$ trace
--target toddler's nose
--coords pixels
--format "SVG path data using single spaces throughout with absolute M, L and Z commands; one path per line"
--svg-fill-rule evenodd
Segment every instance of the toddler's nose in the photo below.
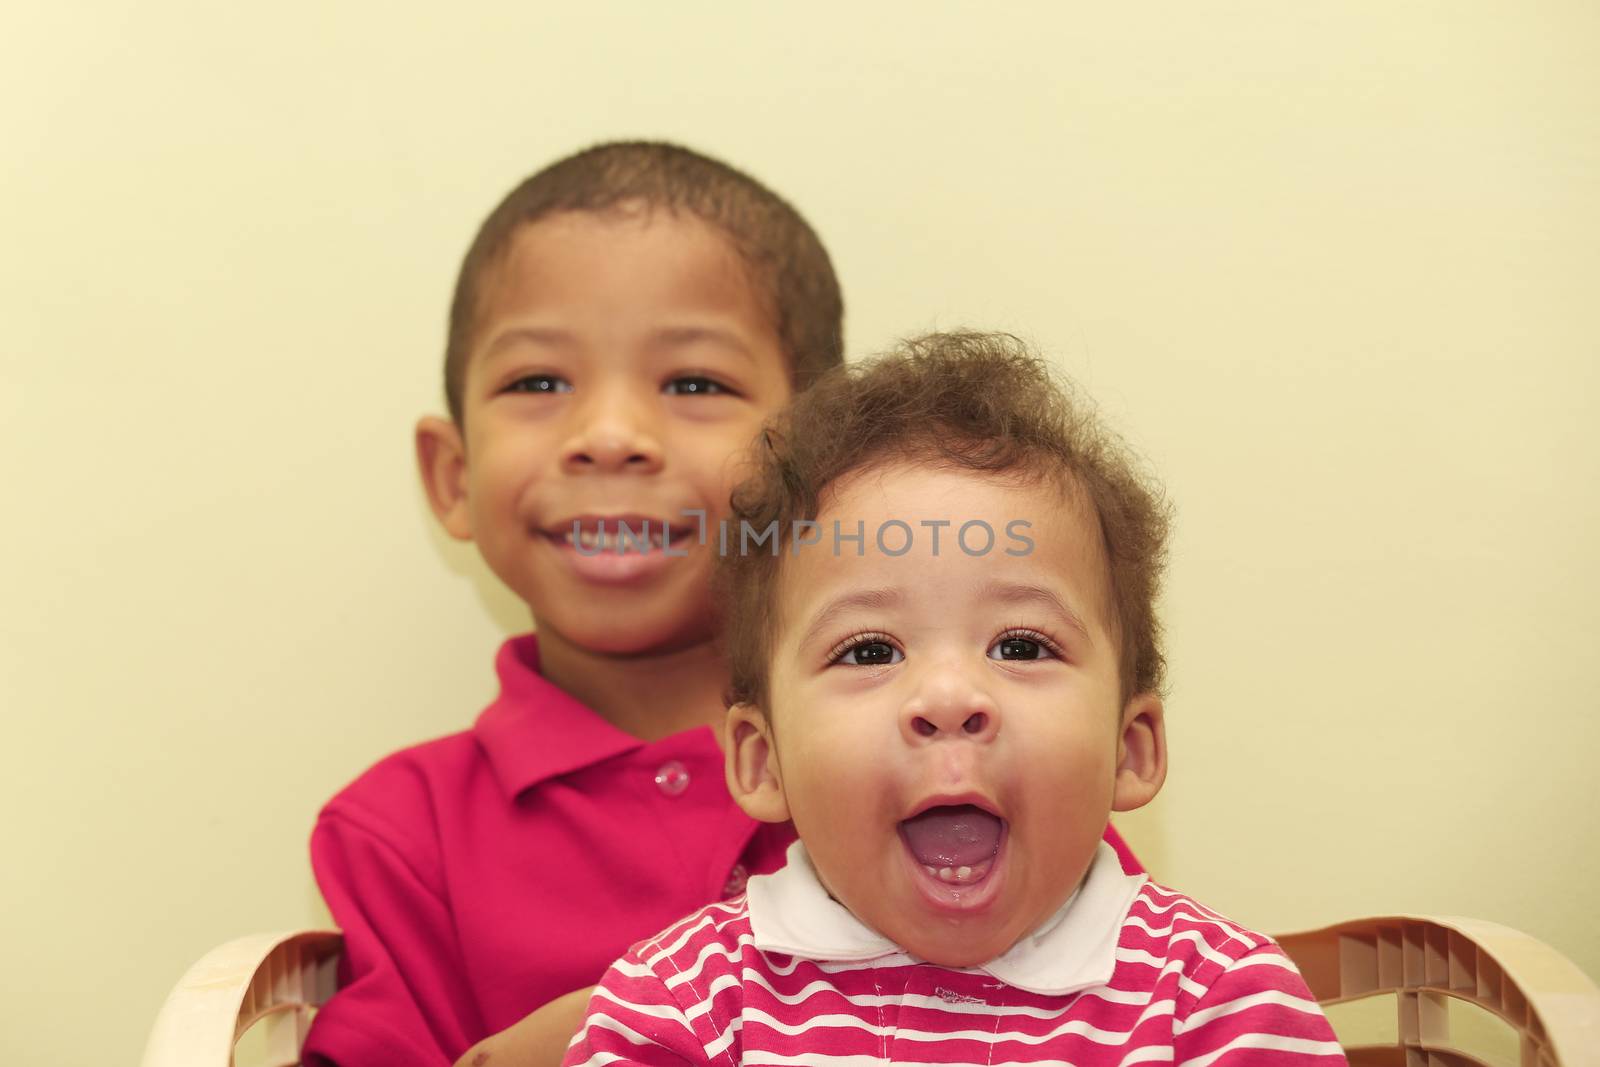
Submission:
M 958 670 L 948 668 L 931 673 L 904 707 L 902 714 L 902 730 L 908 741 L 919 743 L 939 739 L 962 738 L 978 742 L 992 741 L 1000 729 L 999 709 L 988 693 Z

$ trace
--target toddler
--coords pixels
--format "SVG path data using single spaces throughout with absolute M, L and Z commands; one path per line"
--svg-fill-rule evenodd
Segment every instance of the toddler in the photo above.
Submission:
M 743 895 L 710 905 L 632 948 L 602 978 L 567 1064 L 1024 1063 L 1343 1064 L 1333 1032 L 1295 967 L 1272 941 L 1122 867 L 1103 837 L 1109 813 L 1147 804 L 1164 783 L 1163 664 L 1154 604 L 1165 548 L 1167 509 L 1115 439 L 1052 381 L 1044 366 L 1008 337 L 961 333 L 929 336 L 867 366 L 833 371 L 763 435 L 756 474 L 736 492 L 724 568 L 732 687 L 724 737 L 728 788 L 745 812 L 764 823 L 793 822 L 799 836 L 780 872 L 751 878 Z

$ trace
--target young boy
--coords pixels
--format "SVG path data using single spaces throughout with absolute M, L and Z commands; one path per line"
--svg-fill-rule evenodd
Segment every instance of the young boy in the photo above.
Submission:
M 764 436 L 756 474 L 737 491 L 731 527 L 776 539 L 729 538 L 727 634 L 734 681 L 725 734 L 727 784 L 743 810 L 765 823 L 792 821 L 800 836 L 779 873 L 750 878 L 745 896 L 710 905 L 629 951 L 604 977 L 566 1062 L 676 1064 L 917 1062 L 1230 1065 L 1344 1063 L 1330 1027 L 1293 965 L 1271 941 L 1121 867 L 1102 838 L 1109 812 L 1145 805 L 1164 783 L 1163 664 L 1153 606 L 1164 550 L 1168 512 L 1113 438 L 1056 387 L 1043 366 L 1007 337 L 931 335 L 878 362 L 829 375 Z
M 443 1067 L 536 1008 L 591 985 L 628 943 L 692 909 L 740 890 L 747 872 L 775 869 L 793 831 L 749 820 L 729 799 L 711 722 L 720 721 L 727 668 L 711 644 L 710 547 L 698 538 L 696 511 L 713 523 L 726 512 L 734 458 L 793 391 L 841 360 L 842 303 L 833 268 L 814 232 L 788 204 L 751 178 L 700 154 L 662 143 L 602 144 L 552 165 L 513 190 L 484 223 L 462 265 L 451 313 L 444 377 L 451 418 L 421 420 L 415 444 L 430 505 L 452 536 L 473 540 L 494 573 L 528 604 L 538 635 L 508 641 L 496 660 L 501 692 L 470 730 L 389 756 L 333 799 L 322 812 L 310 843 L 316 877 L 345 940 L 340 991 L 318 1015 L 305 1048 L 306 1063 L 362 1067 Z M 584 992 L 525 1037 L 558 1060 L 581 1016 Z M 637 532 L 650 522 L 652 542 L 604 552 L 625 521 Z

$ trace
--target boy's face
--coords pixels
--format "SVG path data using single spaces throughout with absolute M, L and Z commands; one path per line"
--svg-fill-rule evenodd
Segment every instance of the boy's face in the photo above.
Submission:
M 1062 906 L 1087 871 L 1111 810 L 1139 806 L 1159 790 L 1166 763 L 1161 704 L 1153 693 L 1120 701 L 1117 647 L 1106 611 L 1108 578 L 1096 520 L 1053 487 L 1006 484 L 987 476 L 897 464 L 851 477 L 828 492 L 820 519 L 823 542 L 783 561 L 767 717 L 741 705 L 729 712 L 730 785 L 752 815 L 792 818 L 828 891 L 859 918 L 918 957 L 947 966 L 972 966 L 998 957 Z M 995 531 L 994 547 L 984 555 L 969 555 L 956 543 L 959 526 L 979 518 Z M 873 532 L 893 519 L 915 532 L 910 551 L 894 557 L 878 550 Z M 848 534 L 863 519 L 867 546 L 859 558 L 850 542 L 833 555 L 833 520 Z M 1012 520 L 1027 520 L 1031 552 L 1006 534 Z M 890 527 L 884 541 L 892 552 L 905 542 L 904 529 Z M 946 519 L 935 556 L 929 523 Z M 977 552 L 986 538 L 973 526 L 966 545 Z
M 530 606 L 540 631 L 590 651 L 626 655 L 669 651 L 704 641 L 709 633 L 709 578 L 717 519 L 726 514 L 738 457 L 765 419 L 790 398 L 788 367 L 772 322 L 729 241 L 699 220 L 662 211 L 614 213 L 563 213 L 524 227 L 488 277 L 464 381 L 463 430 L 434 423 L 437 433 L 458 432 L 459 461 L 451 465 L 451 441 L 430 449 L 420 428 L 419 448 L 436 510 L 454 535 L 474 540 L 494 573 Z M 647 519 L 652 540 L 671 529 L 671 550 L 625 551 L 590 541 L 587 555 L 571 540 L 575 520 L 586 535 L 616 533 L 622 519 L 637 533 Z M 708 544 L 700 545 L 694 509 L 707 513 Z

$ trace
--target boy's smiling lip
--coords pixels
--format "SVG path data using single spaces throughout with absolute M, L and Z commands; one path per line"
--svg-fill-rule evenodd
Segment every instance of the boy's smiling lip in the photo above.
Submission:
M 580 513 L 554 522 L 539 532 L 553 539 L 571 542 L 575 529 L 585 535 L 603 534 L 615 538 L 625 526 L 634 537 L 642 537 L 647 531 L 653 548 L 663 531 L 669 531 L 674 542 L 698 528 L 695 524 L 681 521 L 674 523 L 657 515 L 630 512 L 626 513 Z
M 658 516 L 634 512 L 619 513 L 578 513 L 539 529 L 539 534 L 556 549 L 557 553 L 580 579 L 601 584 L 625 584 L 655 575 L 688 553 L 688 541 L 698 532 L 694 524 L 673 524 Z M 624 525 L 631 535 L 627 541 L 620 539 Z

